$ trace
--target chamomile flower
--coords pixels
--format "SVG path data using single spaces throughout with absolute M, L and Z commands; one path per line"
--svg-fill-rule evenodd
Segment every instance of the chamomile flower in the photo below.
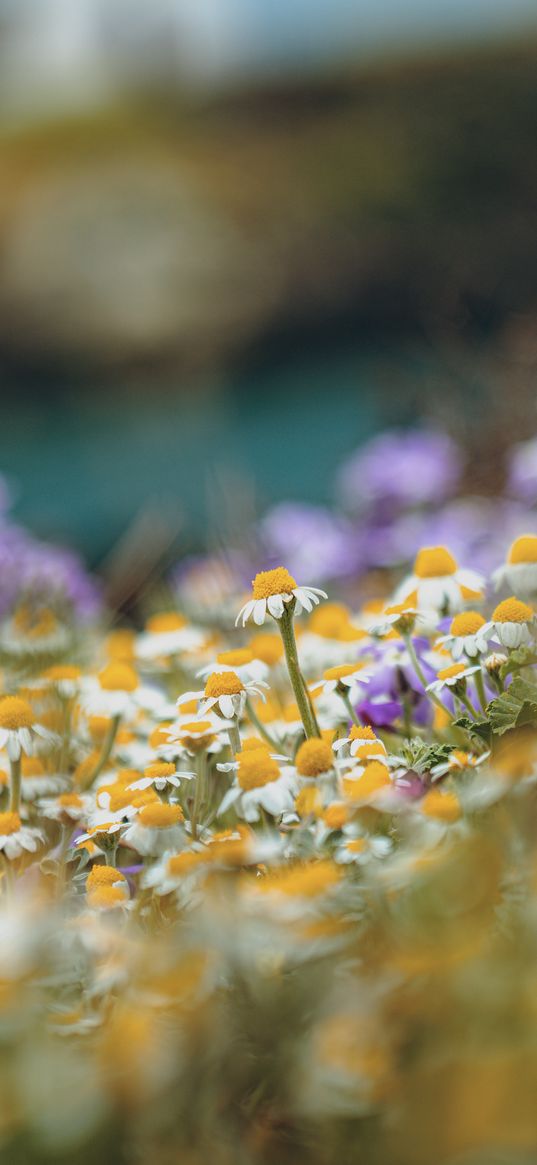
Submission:
M 132 824 L 128 826 L 123 837 L 123 843 L 130 846 L 143 856 L 158 856 L 168 851 L 178 850 L 184 844 L 185 838 L 183 811 L 179 805 L 156 801 L 141 808 Z
M 460 569 L 455 559 L 445 546 L 423 548 L 419 551 L 415 560 L 413 572 L 400 584 L 395 593 L 395 603 L 399 605 L 410 598 L 420 613 L 455 613 L 464 609 L 469 603 L 481 599 L 483 595 L 484 579 L 478 572 L 468 569 Z
M 132 790 L 144 790 L 151 787 L 158 792 L 164 792 L 168 787 L 176 789 L 180 787 L 182 779 L 191 779 L 195 777 L 194 772 L 178 772 L 174 764 L 170 762 L 159 761 L 151 764 L 145 768 L 143 777 L 133 782 L 127 787 Z
M 135 705 L 133 696 L 139 687 L 139 679 L 134 669 L 130 664 L 117 661 L 108 664 L 100 671 L 95 679 L 91 677 L 85 683 L 83 693 L 83 703 L 89 713 L 103 716 L 116 717 L 124 715 L 132 710 Z
M 201 646 L 205 638 L 202 632 L 188 624 L 186 618 L 177 612 L 171 611 L 153 615 L 146 623 L 145 631 L 139 635 L 136 641 L 136 654 L 140 661 L 148 662 L 192 651 Z
M 159 747 L 157 751 L 162 758 L 174 758 L 181 752 L 185 752 L 190 756 L 195 756 L 200 752 L 217 753 L 221 751 L 223 744 L 227 744 L 226 731 L 234 726 L 232 721 L 222 719 L 219 715 L 208 712 L 204 717 L 194 718 L 188 715 L 181 717 L 167 729 L 168 746 L 163 745 Z
M 0 817 L 0 850 L 10 860 L 15 859 L 25 852 L 35 853 L 39 845 L 44 844 L 44 837 L 40 829 L 22 825 L 19 814 L 15 812 L 1 812 Z
M 459 772 L 469 769 L 475 769 L 488 760 L 490 755 L 489 751 L 485 752 L 478 756 L 459 749 L 453 749 L 449 757 L 446 761 L 433 766 L 431 770 L 431 776 L 434 781 L 452 772 Z
M 466 680 L 468 678 L 481 670 L 479 665 L 470 665 L 466 666 L 462 663 L 457 663 L 442 669 L 438 672 L 436 680 L 427 685 L 427 690 L 436 693 L 441 692 L 445 687 L 456 689 L 465 686 Z
M 343 795 L 347 801 L 354 805 L 383 804 L 387 795 L 393 791 L 393 782 L 387 765 L 380 759 L 369 760 L 364 766 L 359 766 L 344 775 L 341 780 L 341 787 Z
M 334 860 L 340 864 L 347 865 L 351 864 L 364 865 L 374 859 L 382 859 L 388 856 L 393 850 L 393 843 L 390 838 L 382 836 L 368 836 L 361 833 L 354 823 L 343 827 L 341 838 L 336 847 L 334 854 Z
M 57 821 L 63 824 L 75 823 L 86 819 L 92 808 L 92 797 L 74 792 L 66 792 L 54 797 L 46 797 L 39 801 L 39 809 L 43 816 L 49 819 Z
M 419 812 L 426 817 L 446 825 L 454 824 L 459 820 L 462 814 L 461 805 L 457 796 L 453 791 L 433 788 L 427 792 L 418 805 Z
M 321 738 L 310 738 L 302 743 L 298 749 L 295 758 L 295 767 L 297 775 L 301 778 L 308 780 L 316 780 L 333 772 L 335 765 L 335 759 L 332 749 L 328 743 Z
M 496 588 L 505 585 L 518 597 L 529 599 L 537 597 L 537 535 L 531 534 L 526 534 L 515 539 L 508 552 L 506 562 L 495 571 L 492 576 Z
M 448 634 L 440 637 L 437 641 L 437 645 L 442 646 L 447 649 L 455 660 L 459 660 L 463 656 L 473 658 L 488 651 L 488 641 L 490 634 L 484 617 L 476 611 L 467 611 L 457 614 L 452 620 Z
M 62 700 L 73 699 L 77 694 L 80 688 L 82 674 L 80 668 L 76 666 L 67 664 L 52 666 L 42 673 L 42 680 L 54 690 Z
M 23 604 L 16 609 L 12 617 L 0 627 L 0 652 L 13 657 L 16 660 L 26 656 L 47 659 L 65 651 L 69 644 L 70 637 L 67 628 L 60 623 L 54 612 L 47 608 Z
M 314 605 L 318 604 L 321 598 L 327 599 L 326 593 L 318 588 L 298 586 L 295 580 L 283 566 L 272 570 L 259 572 L 252 581 L 252 597 L 240 610 L 236 620 L 236 626 L 242 620 L 243 627 L 250 618 L 258 625 L 262 625 L 268 615 L 280 620 L 286 607 L 294 601 L 296 614 L 300 614 L 303 609 L 310 613 Z
M 14 695 L 0 696 L 0 748 L 6 748 L 9 758 L 15 762 L 24 753 L 32 756 L 37 738 L 50 743 L 52 734 L 37 721 L 33 710 L 28 701 L 22 697 Z
M 177 701 L 177 706 L 179 710 L 184 703 L 196 699 L 199 703 L 199 710 L 200 716 L 204 717 L 207 712 L 216 707 L 225 719 L 239 718 L 243 715 L 246 699 L 251 696 L 264 698 L 262 689 L 269 687 L 266 683 L 260 680 L 255 683 L 250 681 L 242 681 L 236 672 L 231 670 L 213 672 L 208 678 L 203 691 L 191 692 L 184 693 Z
M 42 760 L 34 756 L 29 757 L 21 756 L 21 788 L 22 798 L 27 801 L 35 801 L 42 797 L 61 792 L 67 788 L 67 778 L 63 774 L 47 772 Z
M 244 683 L 264 681 L 268 674 L 268 667 L 260 660 L 255 658 L 251 648 L 241 648 L 218 653 L 215 661 L 204 666 L 197 674 L 202 679 L 206 680 L 214 672 L 234 671 Z
M 326 669 L 321 682 L 322 693 L 324 697 L 337 693 L 342 693 L 352 700 L 357 696 L 360 685 L 367 685 L 371 677 L 371 671 L 365 667 L 363 662 L 342 664 Z
M 378 738 L 370 726 L 364 726 L 352 725 L 348 736 L 334 741 L 333 748 L 336 752 L 344 749 L 344 753 L 358 760 L 383 759 L 387 754 L 386 748 L 382 741 Z
M 293 771 L 281 771 L 278 763 L 263 744 L 259 743 L 257 747 L 246 749 L 240 753 L 236 765 L 236 777 L 224 797 L 218 810 L 221 817 L 229 808 L 233 807 L 238 816 L 251 823 L 259 820 L 261 808 L 276 818 L 292 810 L 297 786 Z
M 504 648 L 512 650 L 524 645 L 529 645 L 535 642 L 536 617 L 533 609 L 525 603 L 512 596 L 499 603 L 492 614 L 488 629 Z

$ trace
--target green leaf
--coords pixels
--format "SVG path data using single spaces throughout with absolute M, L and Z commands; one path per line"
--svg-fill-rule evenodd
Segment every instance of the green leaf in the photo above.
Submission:
M 493 732 L 500 735 L 513 728 L 518 727 L 524 724 L 537 723 L 537 685 L 533 684 L 518 676 L 513 681 L 508 690 L 488 705 L 487 710 Z
M 467 716 L 462 716 L 453 722 L 455 727 L 458 727 L 466 731 L 472 737 L 474 737 L 488 744 L 490 742 L 491 730 L 491 725 L 487 719 L 474 720 Z
M 417 737 L 406 742 L 401 750 L 401 754 L 409 768 L 421 774 L 429 772 L 435 765 L 443 763 L 448 760 L 454 746 L 446 744 L 430 744 Z
M 523 645 L 510 653 L 509 657 L 500 670 L 499 674 L 501 679 L 505 680 L 507 676 L 526 667 L 537 664 L 537 654 L 534 649 L 526 645 Z

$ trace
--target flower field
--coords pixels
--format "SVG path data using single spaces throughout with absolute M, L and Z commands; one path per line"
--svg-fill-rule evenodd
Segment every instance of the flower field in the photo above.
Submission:
M 106 597 L 73 556 L 38 542 L 6 516 L 0 528 L 1 585 L 0 667 L 0 1165 L 147 1165 L 341 1165 L 531 1165 L 537 1152 L 537 524 L 537 446 L 531 440 L 511 451 L 503 496 L 468 496 L 461 453 L 444 434 L 420 431 L 378 437 L 341 468 L 334 509 L 286 503 L 269 511 L 243 541 L 178 564 L 126 617 L 106 609 Z

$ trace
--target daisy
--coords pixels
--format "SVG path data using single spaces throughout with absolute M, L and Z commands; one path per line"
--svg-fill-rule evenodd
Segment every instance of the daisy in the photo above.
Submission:
M 208 678 L 203 691 L 191 692 L 184 693 L 177 701 L 177 706 L 179 710 L 184 703 L 196 699 L 199 703 L 199 711 L 202 716 L 216 706 L 223 717 L 228 719 L 239 718 L 243 715 L 246 699 L 250 696 L 265 698 L 261 689 L 269 687 L 266 683 L 260 680 L 256 683 L 245 681 L 244 683 L 234 670 L 227 670 L 212 673 Z
M 63 793 L 56 797 L 44 798 L 39 801 L 39 809 L 43 816 L 49 819 L 57 821 L 63 824 L 74 823 L 86 818 L 92 807 L 92 797 L 72 792 L 70 793 Z
M 50 774 L 46 771 L 42 761 L 36 757 L 23 757 L 21 759 L 21 791 L 23 799 L 27 801 L 35 801 L 42 796 L 46 796 L 64 791 L 67 786 L 67 779 L 64 775 L 56 773 Z
M 255 658 L 251 648 L 243 648 L 234 650 L 224 651 L 217 654 L 215 662 L 206 665 L 196 674 L 205 681 L 213 672 L 224 671 L 234 671 L 243 682 L 256 682 L 265 680 L 268 674 L 268 667 L 260 660 Z
M 419 551 L 415 560 L 413 573 L 402 582 L 395 592 L 395 602 L 399 604 L 412 598 L 413 603 L 420 612 L 434 612 L 455 613 L 463 609 L 467 603 L 483 597 L 484 578 L 473 570 L 459 568 L 456 561 L 447 548 L 441 546 L 424 548 Z
M 489 759 L 490 753 L 489 751 L 477 756 L 460 749 L 454 749 L 446 761 L 436 765 L 431 770 L 431 776 L 433 781 L 438 779 L 450 772 L 459 772 L 468 769 L 475 769 Z
M 195 772 L 177 772 L 175 764 L 164 762 L 154 762 L 145 768 L 143 777 L 128 785 L 128 789 L 135 790 L 144 790 L 150 787 L 161 793 L 170 787 L 176 789 L 180 787 L 182 779 L 191 779 L 195 777 Z
M 179 804 L 167 804 L 161 801 L 157 801 L 145 806 L 140 810 L 135 819 L 128 827 L 123 837 L 123 843 L 130 846 L 143 856 L 159 856 L 168 851 L 178 850 L 184 843 L 185 839 L 184 822 L 184 814 Z
M 370 627 L 371 634 L 382 637 L 394 632 L 408 633 L 412 631 L 417 620 L 421 618 L 417 609 L 413 604 L 417 599 L 417 593 L 411 593 L 400 603 L 386 607 L 381 619 Z
M 26 699 L 13 695 L 0 696 L 0 748 L 6 747 L 10 760 L 17 761 L 23 752 L 29 755 L 33 754 L 36 736 L 50 743 L 53 738 L 50 732 L 37 722 L 32 708 Z
M 296 792 L 296 781 L 292 771 L 281 772 L 278 763 L 263 744 L 259 743 L 257 747 L 246 749 L 240 754 L 236 766 L 236 775 L 233 783 L 224 796 L 218 811 L 221 816 L 232 806 L 237 814 L 249 823 L 259 820 L 261 808 L 275 817 L 280 817 L 283 813 L 292 811 Z
M 18 857 L 24 852 L 30 852 L 35 853 L 39 845 L 44 844 L 44 837 L 41 830 L 22 825 L 18 812 L 1 812 L 0 817 L 0 850 L 9 859 L 14 859 Z
M 318 588 L 298 586 L 295 580 L 283 566 L 272 570 L 259 572 L 255 577 L 252 583 L 253 596 L 241 609 L 236 619 L 236 625 L 242 620 L 243 627 L 250 618 L 258 625 L 262 625 L 268 615 L 280 620 L 288 604 L 295 603 L 295 612 L 299 615 L 303 609 L 310 613 L 314 605 L 318 604 L 321 598 L 327 599 L 326 593 Z
M 387 754 L 385 746 L 376 735 L 371 727 L 365 726 L 352 725 L 349 735 L 334 742 L 333 749 L 337 752 L 344 749 L 351 757 L 364 760 L 371 759 L 383 759 Z
M 512 650 L 524 645 L 529 645 L 535 642 L 534 634 L 535 630 L 535 613 L 530 606 L 512 596 L 502 601 L 493 611 L 490 622 L 487 626 L 489 633 L 494 633 L 494 638 L 498 640 L 503 647 Z
M 505 584 L 517 596 L 521 596 L 526 599 L 535 597 L 537 593 L 537 535 L 528 534 L 519 537 L 513 542 L 508 552 L 506 562 L 495 571 L 492 576 L 496 589 Z
M 451 622 L 449 633 L 439 638 L 436 643 L 449 650 L 454 660 L 459 660 L 463 655 L 472 658 L 487 651 L 489 633 L 486 629 L 486 621 L 480 613 L 473 611 L 466 611 L 456 615 Z
M 465 682 L 468 677 L 480 671 L 479 665 L 467 666 L 461 663 L 450 666 L 439 671 L 437 675 L 437 679 L 428 684 L 426 690 L 435 693 L 441 692 L 446 687 L 455 689 L 461 685 L 465 686 Z
M 302 743 L 298 749 L 295 758 L 295 767 L 297 775 L 301 778 L 308 780 L 315 780 L 334 771 L 335 765 L 335 760 L 333 752 L 329 744 L 321 738 L 310 738 Z
M 364 805 L 378 803 L 380 807 L 386 797 L 393 789 L 393 783 L 387 765 L 380 760 L 376 759 L 368 762 L 364 767 L 360 766 L 345 775 L 341 782 L 343 794 L 347 801 L 355 805 Z
M 138 636 L 136 642 L 136 655 L 142 661 L 147 662 L 176 655 L 180 653 L 193 651 L 202 645 L 205 637 L 201 631 L 187 624 L 186 618 L 177 612 L 172 611 L 158 614 L 151 617 L 146 624 L 145 631 Z
M 194 719 L 188 716 L 180 717 L 176 723 L 171 725 L 167 731 L 168 745 L 159 746 L 157 752 L 164 758 L 175 758 L 181 751 L 185 752 L 190 756 L 194 756 L 201 752 L 218 753 L 227 742 L 226 731 L 233 727 L 232 721 L 223 719 L 215 714 L 208 713 L 204 718 Z
M 11 619 L 0 627 L 0 652 L 16 657 L 21 657 L 30 655 L 48 657 L 64 652 L 69 645 L 69 632 L 58 620 L 54 613 L 46 607 L 36 609 L 23 604 L 16 610 Z
M 352 701 L 358 693 L 358 685 L 368 684 L 371 677 L 371 671 L 366 669 L 363 663 L 356 663 L 342 664 L 325 670 L 321 684 L 322 693 L 325 697 L 334 693 L 341 694 Z
M 438 822 L 448 825 L 457 822 L 462 814 L 461 806 L 455 792 L 433 788 L 428 791 L 419 803 L 419 812 L 424 816 Z
M 42 673 L 42 679 L 55 690 L 60 698 L 64 700 L 73 699 L 79 691 L 81 678 L 81 669 L 73 665 L 58 665 L 49 668 Z
M 340 864 L 352 864 L 363 865 L 374 859 L 383 859 L 393 851 L 393 843 L 390 838 L 381 836 L 375 837 L 369 837 L 360 833 L 355 824 L 343 827 L 342 836 L 334 852 L 334 860 Z
M 85 682 L 83 690 L 84 704 L 89 712 L 98 715 L 112 717 L 119 717 L 132 710 L 134 706 L 133 694 L 139 689 L 139 678 L 131 665 L 123 662 L 112 662 L 104 667 L 98 674 L 96 678 L 88 677 Z

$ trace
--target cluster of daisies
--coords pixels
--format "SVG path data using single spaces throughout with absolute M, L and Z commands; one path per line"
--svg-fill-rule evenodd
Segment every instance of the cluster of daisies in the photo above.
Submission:
M 458 565 L 447 547 L 422 548 L 410 573 L 389 597 L 366 600 L 356 610 L 294 579 L 284 566 L 258 573 L 243 604 L 237 595 L 236 620 L 202 626 L 175 609 L 152 614 L 141 632 L 118 628 L 88 642 L 48 611 L 20 607 L 0 631 L 3 694 L 0 699 L 0 924 L 9 936 L 14 920 L 50 916 L 63 937 L 62 985 L 67 1001 L 46 989 L 50 1028 L 106 1048 L 115 1023 L 127 1049 L 141 1043 L 159 1081 L 168 1079 L 165 1052 L 152 1059 L 154 1008 L 170 1007 L 178 994 L 205 1000 L 229 984 L 232 967 L 256 960 L 257 971 L 284 974 L 287 959 L 305 966 L 310 956 L 340 959 L 342 977 L 364 962 L 356 947 L 363 927 L 407 893 L 430 865 L 441 866 L 479 834 L 481 823 L 521 789 L 531 793 L 537 774 L 533 729 L 537 722 L 537 535 L 518 537 L 491 580 Z M 331 1054 L 343 1061 L 329 1088 L 342 1099 L 350 1076 L 357 1081 L 362 1108 L 374 1099 L 379 1062 L 363 1049 L 346 1063 L 344 1019 Z M 143 1032 L 123 1008 L 137 1006 L 145 999 Z M 150 985 L 146 963 L 160 959 L 160 986 Z M 12 974 L 0 959 L 1 983 Z M 119 1077 L 128 1070 L 116 1049 Z M 314 1080 L 309 1102 L 317 1104 Z

